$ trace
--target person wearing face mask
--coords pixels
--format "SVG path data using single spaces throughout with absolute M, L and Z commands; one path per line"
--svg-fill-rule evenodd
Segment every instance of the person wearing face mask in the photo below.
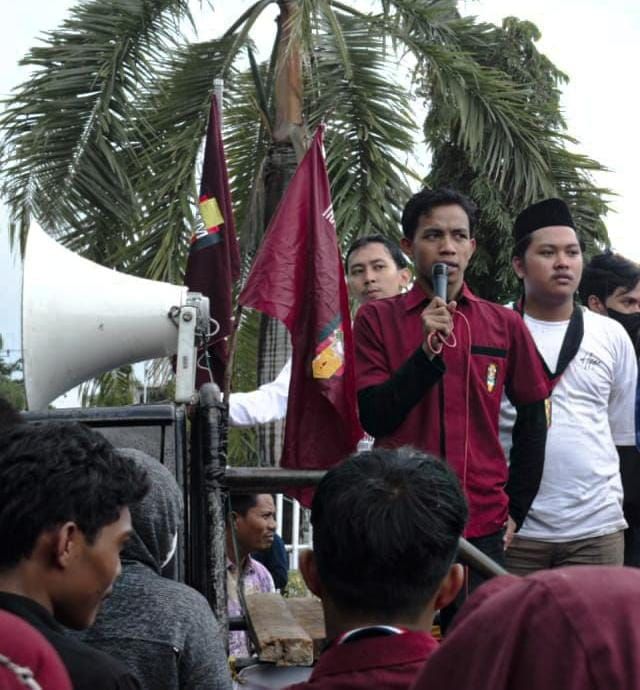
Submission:
M 142 690 L 177 690 L 182 687 L 194 690 L 230 690 L 232 686 L 223 640 L 223 633 L 206 599 L 198 592 L 185 584 L 162 576 L 161 571 L 172 558 L 176 548 L 178 531 L 182 520 L 182 501 L 181 492 L 171 472 L 156 459 L 136 449 L 119 449 L 119 454 L 130 459 L 148 475 L 150 483 L 149 493 L 141 502 L 131 508 L 132 534 L 121 552 L 122 572 L 91 628 L 81 634 L 84 642 L 113 656 L 138 676 Z
M 584 270 L 579 292 L 583 304 L 593 311 L 613 319 L 624 327 L 632 341 L 636 355 L 640 357 L 640 265 L 618 254 L 609 251 L 593 257 Z M 624 513 L 629 526 L 625 533 L 625 565 L 640 567 L 640 451 L 640 389 L 636 387 L 636 447 L 627 446 L 621 454 L 621 469 L 624 497 Z

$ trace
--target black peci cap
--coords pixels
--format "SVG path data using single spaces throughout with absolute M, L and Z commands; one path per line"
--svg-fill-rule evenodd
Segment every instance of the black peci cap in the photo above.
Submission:
M 523 210 L 517 217 L 514 225 L 513 232 L 514 241 L 516 245 L 524 238 L 528 235 L 539 229 L 551 226 L 564 226 L 573 228 L 575 231 L 575 225 L 568 207 L 563 200 L 556 198 L 551 198 L 536 203 Z

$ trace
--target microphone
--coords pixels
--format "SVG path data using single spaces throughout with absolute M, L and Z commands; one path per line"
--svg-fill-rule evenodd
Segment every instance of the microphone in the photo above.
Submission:
M 448 269 L 448 265 L 444 263 L 435 263 L 432 267 L 432 283 L 434 291 L 434 295 L 442 299 L 447 302 Z

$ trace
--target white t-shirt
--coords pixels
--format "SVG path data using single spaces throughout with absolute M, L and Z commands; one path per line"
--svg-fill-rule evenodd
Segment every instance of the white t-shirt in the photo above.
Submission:
M 605 535 L 627 528 L 622 511 L 622 490 L 616 446 L 633 446 L 635 442 L 634 410 L 637 375 L 636 357 L 629 336 L 620 324 L 611 319 L 584 309 L 584 335 L 579 350 L 554 388 L 551 398 L 551 424 L 548 430 L 544 470 L 539 490 L 519 533 L 522 537 L 551 542 L 563 542 Z M 568 323 L 557 324 L 537 320 L 525 315 L 525 321 L 550 370 L 554 371 L 561 345 Z M 510 445 L 510 435 L 516 412 L 505 397 L 502 402 L 500 425 L 502 438 Z

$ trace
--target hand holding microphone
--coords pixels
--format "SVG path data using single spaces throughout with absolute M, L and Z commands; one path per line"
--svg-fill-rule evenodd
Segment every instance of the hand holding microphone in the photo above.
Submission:
M 432 268 L 432 283 L 434 291 L 434 297 L 421 313 L 424 337 L 422 348 L 430 359 L 440 353 L 444 344 L 454 347 L 456 343 L 453 334 L 453 313 L 456 307 L 456 301 L 451 301 L 447 305 L 448 265 L 443 263 L 435 263 Z M 451 335 L 453 339 L 449 342 L 446 341 Z

